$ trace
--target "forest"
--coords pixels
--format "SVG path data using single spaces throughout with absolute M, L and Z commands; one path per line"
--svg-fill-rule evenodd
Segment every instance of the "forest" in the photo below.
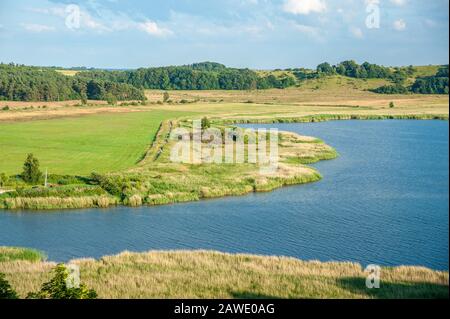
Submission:
M 271 74 L 267 76 L 261 76 L 257 72 L 247 69 L 228 68 L 222 64 L 210 62 L 203 62 L 190 65 L 149 68 L 141 68 L 136 70 L 124 71 L 107 71 L 101 70 L 82 72 L 76 76 L 87 79 L 99 79 L 121 83 L 127 83 L 139 88 L 148 89 L 175 90 L 239 90 L 262 89 L 276 88 L 283 89 L 295 85 L 296 81 L 292 76 L 278 77 Z
M 0 64 L 0 100 L 29 101 L 99 100 L 115 101 L 120 100 L 145 100 L 144 89 L 177 90 L 248 90 L 277 88 L 283 89 L 297 85 L 306 80 L 337 75 L 361 79 L 388 79 L 392 84 L 382 86 L 371 91 L 381 94 L 405 94 L 409 93 L 424 94 L 448 94 L 448 66 L 441 67 L 435 76 L 420 77 L 414 78 L 416 69 L 412 66 L 392 68 L 366 62 L 360 65 L 354 61 L 349 60 L 333 66 L 326 62 L 317 66 L 316 70 L 298 69 L 277 70 L 264 72 L 245 69 L 229 68 L 222 64 L 211 62 L 196 63 L 191 65 L 147 68 L 141 68 L 134 70 L 104 70 L 83 68 L 74 76 L 67 76 L 59 72 L 57 67 L 37 67 L 12 64 Z M 404 83 L 409 79 L 414 79 L 414 83 L 408 86 Z
M 0 64 L 0 100 L 23 101 L 55 101 L 74 100 L 78 99 L 85 100 L 141 100 L 145 99 L 144 92 L 128 84 L 112 82 L 101 79 L 87 79 L 80 77 L 70 77 L 59 73 L 53 69 L 18 65 L 14 64 Z

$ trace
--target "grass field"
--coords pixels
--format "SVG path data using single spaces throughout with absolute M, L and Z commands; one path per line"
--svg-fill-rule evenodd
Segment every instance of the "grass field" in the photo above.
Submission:
M 174 118 L 191 114 L 185 111 L 162 111 L 142 112 L 94 115 L 82 117 L 0 124 L 0 146 L 1 152 L 0 171 L 9 174 L 16 174 L 21 172 L 22 165 L 28 153 L 32 153 L 38 157 L 42 168 L 48 168 L 49 173 L 56 174 L 85 175 L 94 171 L 101 172 L 109 172 L 121 170 L 134 166 L 143 155 L 153 139 L 162 121 L 169 118 Z
M 382 268 L 380 289 L 367 289 L 365 279 L 367 275 L 360 264 L 340 262 L 323 263 L 315 261 L 307 262 L 292 258 L 278 257 L 267 257 L 248 255 L 236 255 L 202 251 L 175 251 L 167 252 L 132 253 L 126 252 L 116 256 L 103 257 L 99 260 L 87 259 L 71 261 L 80 266 L 81 281 L 97 291 L 99 298 L 384 298 L 449 298 L 449 281 L 448 272 L 441 272 L 419 267 L 408 267 Z M 34 261 L 4 261 L 0 260 L 0 273 L 5 273 L 6 278 L 23 298 L 28 292 L 38 290 L 42 283 L 49 280 L 50 272 L 55 263 Z
M 393 96 L 379 95 L 361 90 L 343 90 L 330 85 L 322 89 L 298 89 L 255 91 L 196 91 L 170 92 L 173 103 L 159 104 L 153 103 L 115 106 L 91 105 L 83 107 L 54 105 L 44 108 L 28 110 L 0 111 L 0 173 L 19 174 L 27 153 L 33 153 L 41 162 L 41 169 L 48 168 L 50 174 L 89 176 L 94 171 L 105 174 L 106 181 L 95 181 L 97 189 L 87 185 L 69 185 L 57 179 L 52 189 L 29 190 L 27 184 L 23 191 L 18 192 L 13 179 L 9 179 L 16 192 L 0 195 L 0 207 L 12 209 L 45 209 L 99 207 L 120 204 L 135 206 L 144 205 L 156 205 L 197 200 L 215 197 L 246 194 L 253 191 L 269 191 L 282 186 L 316 181 L 321 178 L 320 173 L 304 165 L 310 162 L 334 158 L 337 154 L 324 143 L 294 143 L 289 148 L 280 144 L 281 165 L 276 175 L 260 177 L 258 166 L 245 164 L 233 165 L 196 165 L 170 163 L 168 152 L 172 143 L 166 139 L 173 127 L 207 115 L 214 125 L 241 123 L 299 122 L 344 119 L 378 119 L 383 118 L 448 119 L 448 95 L 398 95 Z M 181 103 L 176 94 L 195 95 L 196 103 Z M 165 122 L 154 144 L 153 139 L 162 122 Z M 161 97 L 163 92 L 147 92 Z M 220 95 L 227 99 L 215 100 Z M 292 152 L 288 158 L 282 154 Z M 162 150 L 161 156 L 153 156 Z M 146 159 L 138 164 L 146 153 Z M 394 107 L 388 107 L 392 100 Z M 333 77 L 329 81 L 340 79 Z M 244 96 L 248 101 L 242 102 Z

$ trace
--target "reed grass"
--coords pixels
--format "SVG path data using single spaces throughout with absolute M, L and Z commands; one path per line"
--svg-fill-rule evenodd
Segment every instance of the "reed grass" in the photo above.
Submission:
M 379 298 L 383 299 L 398 298 L 449 298 L 449 281 L 448 272 L 435 271 L 421 267 L 386 267 L 381 269 L 381 289 L 367 289 L 365 279 L 367 275 L 359 263 L 335 262 L 324 263 L 316 261 L 302 261 L 294 258 L 280 257 L 268 257 L 240 254 L 229 254 L 207 251 L 155 251 L 144 253 L 124 252 L 118 255 L 104 257 L 98 260 L 86 259 L 70 261 L 80 266 L 82 281 L 97 292 L 100 298 L 343 298 Z M 0 262 L 0 272 L 6 273 L 6 278 L 23 298 L 28 291 L 34 291 L 48 279 L 50 269 L 54 267 L 54 263 L 22 261 Z

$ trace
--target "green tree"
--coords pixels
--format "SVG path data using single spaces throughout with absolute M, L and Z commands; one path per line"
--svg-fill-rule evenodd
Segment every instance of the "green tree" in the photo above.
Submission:
M 202 130 L 206 130 L 206 129 L 210 128 L 211 124 L 210 126 L 210 122 L 208 118 L 207 117 L 203 117 L 201 121 L 201 126 Z
M 64 264 L 58 264 L 53 270 L 54 277 L 48 282 L 44 283 L 41 287 L 40 291 L 35 293 L 29 293 L 26 299 L 93 299 L 97 298 L 97 293 L 92 289 L 87 288 L 87 286 L 83 284 L 80 284 L 79 287 L 68 287 L 67 283 L 69 276 L 69 272 Z
M 5 186 L 8 182 L 9 180 L 8 176 L 4 173 L 0 173 L 0 187 L 1 187 Z
M 109 93 L 106 96 L 106 100 L 109 105 L 116 105 L 117 103 L 117 99 L 113 94 Z
M 40 164 L 39 163 L 38 159 L 34 157 L 34 155 L 30 153 L 28 155 L 23 167 L 22 178 L 24 181 L 30 184 L 36 184 L 40 179 L 42 175 L 42 174 L 39 169 Z
M 163 102 L 166 103 L 170 98 L 170 96 L 168 92 L 164 92 L 163 97 Z
M 88 101 L 87 99 L 87 95 L 84 93 L 85 94 L 81 94 L 81 103 L 82 105 L 86 105 Z
M 325 63 L 319 64 L 317 67 L 317 72 L 321 74 L 330 75 L 334 74 L 335 72 L 334 68 L 328 63 L 326 61 Z
M 16 299 L 18 298 L 17 294 L 12 288 L 8 282 L 5 278 L 5 275 L 2 273 L 0 273 L 0 299 Z

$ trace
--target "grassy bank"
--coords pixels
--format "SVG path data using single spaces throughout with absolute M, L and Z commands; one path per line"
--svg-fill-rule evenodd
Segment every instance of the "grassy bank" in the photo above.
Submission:
M 420 267 L 387 267 L 381 269 L 381 289 L 367 289 L 365 283 L 366 274 L 360 264 L 340 262 L 324 263 L 314 261 L 308 262 L 292 258 L 278 257 L 266 257 L 250 255 L 236 255 L 202 251 L 172 251 L 174 252 L 123 253 L 119 255 L 104 257 L 99 260 L 87 259 L 71 261 L 80 266 L 82 282 L 96 290 L 100 298 L 448 298 L 449 279 L 448 272 L 435 271 Z M 49 279 L 49 271 L 56 264 L 47 262 L 17 261 L 0 262 L 0 269 L 22 297 L 28 292 L 37 290 L 42 283 Z
M 47 258 L 44 253 L 37 250 L 27 248 L 13 247 L 4 247 L 0 246 L 0 262 L 7 262 L 22 261 L 37 262 L 43 261 Z
M 169 204 L 217 197 L 246 195 L 251 192 L 260 192 L 269 191 L 283 186 L 317 181 L 321 179 L 319 172 L 305 165 L 322 160 L 334 159 L 338 153 L 322 141 L 309 137 L 304 137 L 293 133 L 283 132 L 279 134 L 278 150 L 279 166 L 275 171 L 261 173 L 261 165 L 249 163 L 235 164 L 213 164 L 173 163 L 170 159 L 171 148 L 179 141 L 168 138 L 173 129 L 181 127 L 190 128 L 191 121 L 165 121 L 161 126 L 151 147 L 141 161 L 133 168 L 115 173 L 96 175 L 88 179 L 89 183 L 96 183 L 95 187 L 86 185 L 64 186 L 56 186 L 50 190 L 42 188 L 17 191 L 0 195 L 0 208 L 15 209 L 57 209 L 99 207 L 104 208 L 114 205 L 122 204 L 132 206 Z M 208 153 L 213 150 L 206 144 L 202 146 Z M 247 141 L 246 146 L 260 147 Z M 222 152 L 226 145 L 220 144 Z M 225 129 L 224 125 L 216 128 Z

